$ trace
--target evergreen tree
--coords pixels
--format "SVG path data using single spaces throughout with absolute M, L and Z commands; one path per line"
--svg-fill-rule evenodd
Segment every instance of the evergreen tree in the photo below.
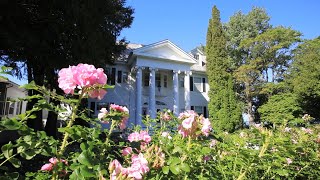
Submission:
M 231 72 L 229 70 L 230 66 L 230 62 L 226 50 L 226 39 L 223 31 L 222 26 L 220 19 L 220 12 L 215 5 L 212 10 L 212 17 L 209 22 L 209 25 L 207 33 L 206 51 L 207 59 L 207 69 L 208 79 L 210 87 L 209 96 L 210 100 L 208 105 L 210 118 L 216 130 L 221 131 L 234 131 L 241 123 L 241 110 L 236 98 L 236 93 L 235 95 L 233 80 Z

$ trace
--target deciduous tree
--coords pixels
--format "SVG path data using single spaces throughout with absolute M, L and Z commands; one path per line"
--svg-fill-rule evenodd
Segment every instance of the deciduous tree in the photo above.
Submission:
M 97 0 L 93 1 L 81 0 L 63 1 L 65 0 L 46 1 L 36 0 L 32 1 L 6 0 L 0 1 L 0 56 L 5 65 L 15 68 L 16 75 L 21 75 L 21 69 L 26 69 L 29 82 L 34 81 L 39 85 L 45 85 L 51 88 L 57 88 L 56 73 L 59 68 L 80 63 L 89 63 L 100 67 L 113 62 L 125 47 L 125 39 L 117 40 L 122 29 L 130 26 L 133 19 L 132 15 L 133 9 L 125 6 L 125 0 Z M 38 113 L 38 121 L 34 120 L 31 126 L 37 129 L 42 129 L 41 125 L 42 119 Z M 35 94 L 31 90 L 28 95 Z M 28 104 L 32 106 L 33 102 Z

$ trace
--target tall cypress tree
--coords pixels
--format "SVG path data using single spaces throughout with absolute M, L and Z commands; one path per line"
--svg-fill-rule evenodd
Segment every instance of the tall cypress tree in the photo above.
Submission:
M 209 21 L 209 25 L 207 33 L 206 51 L 207 55 L 207 69 L 208 79 L 210 87 L 209 96 L 210 100 L 208 105 L 210 118 L 214 126 L 214 129 L 218 131 L 227 131 L 231 132 L 235 130 L 241 123 L 241 111 L 234 89 L 234 85 L 232 75 L 229 69 L 231 65 L 228 56 L 226 49 L 226 40 L 220 19 L 220 12 L 215 5 L 212 10 L 212 17 Z

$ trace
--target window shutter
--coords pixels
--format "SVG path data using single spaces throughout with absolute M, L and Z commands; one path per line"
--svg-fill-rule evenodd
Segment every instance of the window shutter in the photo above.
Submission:
M 112 68 L 111 77 L 111 85 L 115 85 L 115 80 L 116 72 L 116 68 Z
M 122 83 L 122 71 L 118 71 L 117 78 L 117 83 Z
M 203 115 L 206 119 L 208 117 L 207 114 L 207 107 L 205 105 L 203 108 Z
M 206 92 L 206 79 L 204 78 L 202 78 L 202 83 L 203 89 L 202 87 L 203 92 Z
M 193 91 L 193 86 L 194 86 L 193 82 L 193 78 L 194 77 L 190 76 L 190 91 Z

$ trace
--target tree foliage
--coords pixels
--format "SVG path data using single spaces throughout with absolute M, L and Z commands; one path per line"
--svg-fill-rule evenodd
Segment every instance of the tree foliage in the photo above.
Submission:
M 98 66 L 103 66 L 107 63 L 112 63 L 118 56 L 125 47 L 125 40 L 123 39 L 116 41 L 122 29 L 130 26 L 133 19 L 132 15 L 133 9 L 125 6 L 125 0 L 100 0 L 90 1 L 80 0 L 66 1 L 62 0 L 50 1 L 45 1 L 37 0 L 31 1 L 5 0 L 0 2 L 0 57 L 4 65 L 9 66 L 14 68 L 15 75 L 19 77 L 23 76 L 22 70 L 26 70 L 27 76 L 29 82 L 34 81 L 39 85 L 44 85 L 52 89 L 57 89 L 57 70 L 72 64 L 85 63 L 89 63 Z M 37 129 L 42 129 L 41 125 L 42 123 L 41 113 L 37 113 L 37 120 L 33 120 L 31 126 Z M 28 103 L 28 109 L 31 109 L 35 102 Z M 31 90 L 28 95 L 34 95 L 35 92 Z
M 289 28 L 281 27 L 272 27 L 269 23 L 269 17 L 263 8 L 254 8 L 246 15 L 239 12 L 230 18 L 230 22 L 225 25 L 226 32 L 228 39 L 228 50 L 229 54 L 232 59 L 234 74 L 233 74 L 238 84 L 238 91 L 243 101 L 246 105 L 246 109 L 245 111 L 249 117 L 249 122 L 252 123 L 258 115 L 257 110 L 267 99 L 264 95 L 263 91 L 264 85 L 270 82 L 276 82 L 283 81 L 285 72 L 291 59 L 291 48 L 295 43 L 300 41 L 300 33 Z
M 282 93 L 284 94 L 279 94 L 271 96 L 269 99 L 267 103 L 263 105 L 259 108 L 259 112 L 261 116 L 261 121 L 264 122 L 271 123 L 275 125 L 283 125 L 287 124 L 296 125 L 301 118 L 298 119 L 302 112 L 302 110 L 300 106 L 298 101 L 298 97 L 294 94 L 290 93 Z
M 133 19 L 132 15 L 133 11 L 130 7 L 125 7 L 125 0 L 114 0 L 108 1 L 104 0 L 90 1 L 65 1 L 61 0 L 53 1 L 44 1 L 36 0 L 34 1 L 1 1 L 0 8 L 0 36 L 1 34 L 0 54 L 6 63 L 15 67 L 18 62 L 21 62 L 28 67 L 29 81 L 33 80 L 38 81 L 37 76 L 44 76 L 44 71 L 50 68 L 59 69 L 71 64 L 82 63 L 90 63 L 96 65 L 105 65 L 105 63 L 112 63 L 125 47 L 124 38 L 117 43 L 117 37 L 119 36 L 122 29 L 130 26 Z M 40 85 L 44 82 L 36 82 Z
M 309 114 L 315 118 L 320 118 L 320 82 L 320 70 L 319 72 L 320 66 L 320 37 L 312 40 L 308 40 L 298 46 L 294 52 L 294 60 L 289 70 L 288 77 L 288 82 L 292 87 L 294 93 L 298 95 L 301 105 L 305 113 Z
M 230 62 L 226 50 L 226 40 L 225 36 L 220 19 L 220 12 L 215 5 L 212 10 L 212 18 L 210 19 L 207 34 L 206 52 L 207 58 L 207 71 L 210 88 L 209 95 L 210 100 L 208 105 L 209 109 L 209 114 L 217 130 L 234 131 L 236 127 L 239 127 L 241 120 L 241 110 L 235 94 L 233 80 L 232 76 L 229 70 L 230 66 Z

